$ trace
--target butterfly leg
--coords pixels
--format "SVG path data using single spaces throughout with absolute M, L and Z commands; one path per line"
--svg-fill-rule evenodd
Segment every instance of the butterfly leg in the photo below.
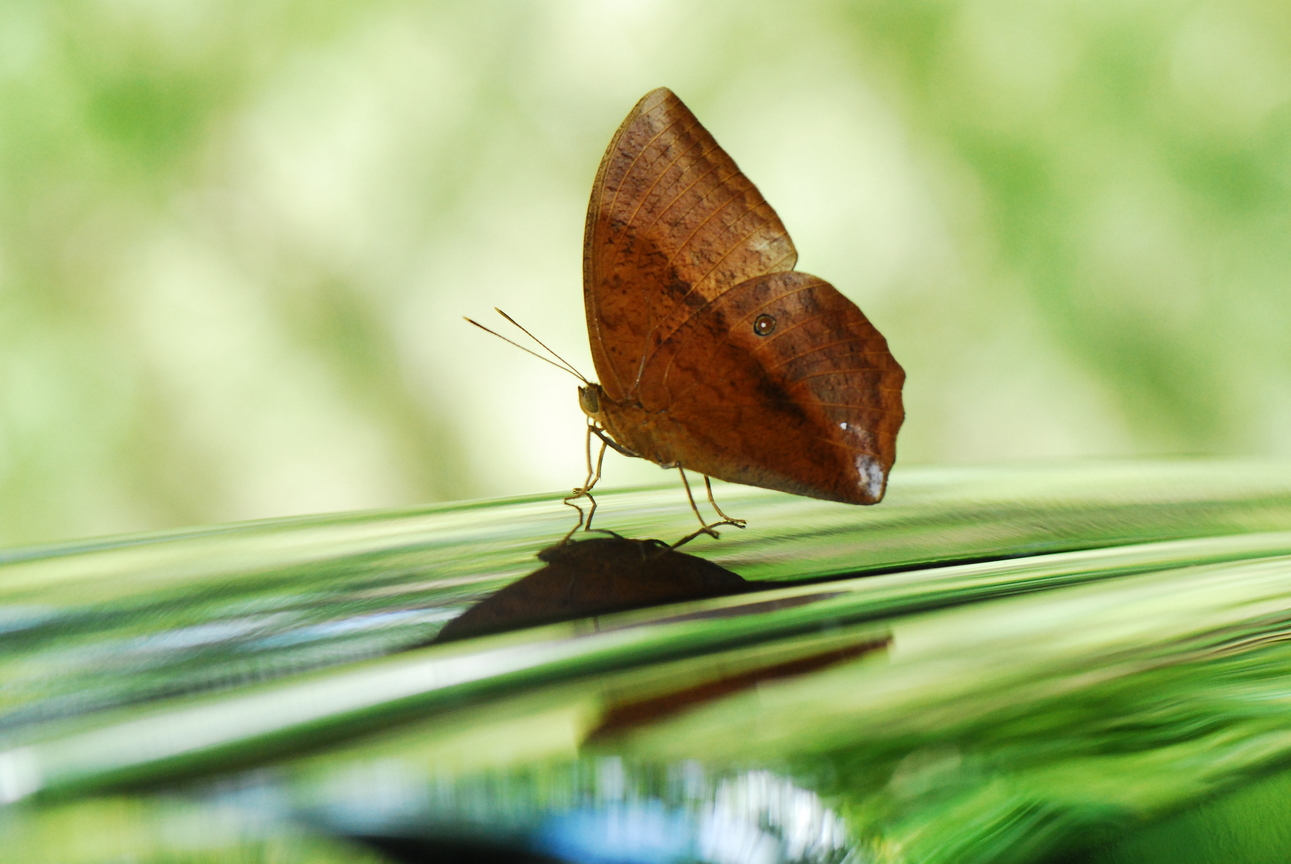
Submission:
M 597 508 L 597 503 L 591 491 L 600 478 L 607 445 L 603 438 L 594 468 L 591 455 L 591 439 L 593 434 L 599 432 L 592 423 L 588 423 L 585 441 L 585 450 L 587 469 L 587 475 L 583 485 L 574 489 L 571 494 L 563 499 L 563 503 L 578 510 L 578 520 L 573 528 L 566 534 L 561 543 L 567 542 L 578 529 L 585 526 L 586 530 L 590 530 L 592 521 Z M 585 497 L 589 502 L 589 509 L 586 514 L 576 502 Z
M 713 523 L 706 523 L 699 511 L 683 467 L 677 465 L 692 510 L 701 524 L 701 528 L 684 537 L 671 547 L 675 549 L 702 534 L 706 534 L 716 539 L 720 537 L 715 528 L 721 525 L 729 524 L 743 527 L 743 520 L 733 520 L 718 511 L 723 520 Z M 712 502 L 711 489 L 710 485 L 709 490 L 709 497 Z M 707 484 L 708 478 L 704 477 Z
M 597 509 L 598 505 L 590 490 L 595 486 L 601 477 L 603 463 L 607 448 L 606 443 L 602 440 L 593 472 L 590 463 L 590 445 L 588 454 L 589 460 L 589 478 L 581 491 L 589 500 L 590 506 L 586 521 L 585 530 L 591 530 L 592 520 Z
M 704 479 L 708 500 L 715 511 L 724 522 L 718 524 L 729 524 L 739 528 L 744 528 L 747 524 L 746 520 L 733 518 L 724 513 L 715 501 L 711 484 L 711 478 L 704 474 Z
M 678 469 L 682 479 L 684 488 L 693 513 L 695 514 L 701 525 L 700 529 L 688 535 L 677 543 L 674 548 L 685 543 L 701 534 L 707 534 L 715 538 L 719 536 L 715 530 L 705 522 L 698 509 L 683 467 L 678 465 Z

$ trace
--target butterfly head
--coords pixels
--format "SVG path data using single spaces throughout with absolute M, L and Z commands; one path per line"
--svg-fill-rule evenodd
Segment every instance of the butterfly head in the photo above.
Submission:
M 579 402 L 581 408 L 587 416 L 593 419 L 598 419 L 601 412 L 601 402 L 603 394 L 603 390 L 599 384 L 589 382 L 584 386 L 579 387 Z

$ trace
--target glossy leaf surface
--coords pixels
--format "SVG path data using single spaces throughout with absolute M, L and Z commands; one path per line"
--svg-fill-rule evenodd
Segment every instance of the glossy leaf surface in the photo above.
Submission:
M 1264 774 L 1291 754 L 1284 693 L 1291 657 L 1291 474 L 1284 466 L 1207 464 L 1122 464 L 1026 469 L 904 470 L 883 507 L 863 510 L 751 489 L 723 489 L 754 527 L 693 550 L 752 580 L 796 580 L 798 584 L 419 648 L 456 611 L 538 565 L 531 555 L 554 540 L 568 519 L 553 499 L 238 526 L 8 553 L 0 578 L 6 618 L 4 730 L 0 780 L 14 834 L 4 860 L 100 861 L 76 843 L 78 835 L 104 837 L 137 860 L 162 861 L 177 818 L 218 856 L 276 848 L 285 860 L 389 860 L 399 849 L 491 844 L 579 861 L 597 844 L 638 842 L 639 860 L 728 860 L 741 849 L 768 849 L 760 860 L 838 860 L 850 850 L 876 861 L 1026 861 L 1079 850 Z M 671 533 L 682 520 L 666 491 L 606 496 L 604 518 L 636 533 Z M 356 838 L 387 858 L 375 859 L 334 837 Z

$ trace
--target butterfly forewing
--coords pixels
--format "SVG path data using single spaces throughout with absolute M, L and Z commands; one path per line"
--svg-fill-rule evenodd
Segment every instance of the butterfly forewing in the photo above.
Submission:
M 765 200 L 683 103 L 669 90 L 661 88 L 646 95 L 629 114 L 607 149 L 593 188 L 585 236 L 584 265 L 585 303 L 594 362 L 604 390 L 614 400 L 630 399 L 658 347 L 699 308 L 735 284 L 760 275 L 793 269 L 797 254 L 782 224 Z

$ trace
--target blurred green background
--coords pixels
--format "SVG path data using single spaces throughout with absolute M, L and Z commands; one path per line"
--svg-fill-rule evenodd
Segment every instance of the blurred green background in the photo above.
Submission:
M 1034 2 L 639 0 L 301 2 L 297 0 L 6 0 L 0 7 L 0 545 L 236 519 L 567 489 L 581 479 L 582 420 L 572 380 L 462 323 L 500 305 L 590 374 L 581 300 L 581 235 L 588 192 L 602 151 L 626 111 L 648 89 L 667 84 L 687 102 L 778 210 L 800 250 L 800 269 L 825 277 L 858 302 L 885 334 L 909 377 L 899 463 L 1176 454 L 1291 455 L 1291 245 L 1291 6 L 1279 0 Z M 610 457 L 610 485 L 665 479 L 653 465 Z

